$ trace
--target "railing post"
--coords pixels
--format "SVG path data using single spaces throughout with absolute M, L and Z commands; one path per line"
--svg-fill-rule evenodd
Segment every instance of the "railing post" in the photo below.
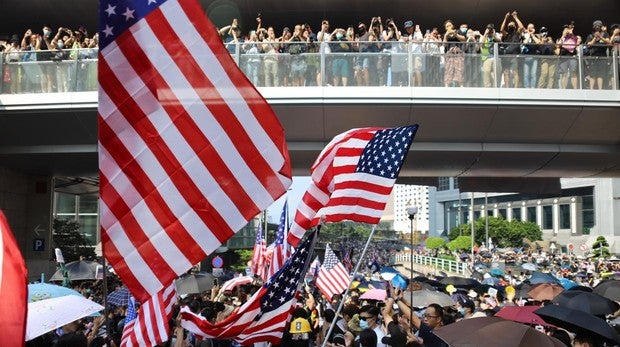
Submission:
M 326 55 L 327 43 L 326 41 L 322 41 L 319 49 L 320 53 L 320 69 L 321 83 L 321 87 L 327 86 L 326 85 L 326 63 L 325 65 L 326 59 Z
M 613 81 L 613 85 L 612 89 L 617 91 L 619 83 L 618 77 L 619 78 L 618 68 L 619 62 L 620 64 L 619 58 L 617 53 L 619 53 L 614 49 L 612 49 L 612 67 Z
M 4 52 L 0 52 L 0 76 L 2 76 L 0 79 L 0 94 L 3 94 L 4 92 L 4 77 L 6 72 L 5 69 L 5 65 L 4 67 L 5 61 Z M 8 82 L 11 83 L 11 81 Z
M 583 53 L 582 55 L 584 45 L 580 45 L 577 50 L 578 66 L 578 76 L 579 80 L 578 85 L 578 89 L 581 90 L 583 89 L 583 70 L 582 66 L 583 62 Z M 570 80 L 570 74 L 566 77 Z
M 501 80 L 501 78 L 498 73 L 499 69 L 498 65 L 499 65 L 500 61 L 499 60 L 499 53 L 498 55 L 499 49 L 499 44 L 496 42 L 493 43 L 494 47 L 494 52 L 493 56 L 494 62 L 493 66 L 494 70 L 494 86 L 495 88 L 499 88 Z M 460 212 L 459 215 L 460 217 Z

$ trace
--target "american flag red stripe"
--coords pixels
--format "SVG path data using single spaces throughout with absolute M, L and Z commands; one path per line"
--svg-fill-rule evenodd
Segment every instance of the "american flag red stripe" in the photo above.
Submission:
M 267 275 L 267 277 L 271 277 L 281 268 L 284 263 L 290 256 L 289 248 L 288 244 L 286 240 L 286 236 L 288 228 L 287 222 L 288 210 L 288 198 L 284 204 L 279 223 L 278 229 L 276 234 L 276 238 L 273 245 L 273 252 L 271 258 Z
M 104 254 L 137 299 L 146 301 L 214 250 L 285 192 L 291 181 L 291 170 L 283 129 L 270 107 L 234 63 L 215 29 L 196 0 L 154 0 L 117 3 L 113 0 L 102 0 L 100 4 L 99 99 L 99 137 L 102 239 Z
M 328 244 L 326 247 L 324 260 L 319 271 L 316 281 L 316 286 L 327 299 L 330 301 L 334 294 L 340 294 L 347 289 L 350 279 L 349 273 L 337 257 Z
M 251 270 L 254 275 L 259 277 L 263 280 L 267 280 L 266 273 L 267 275 L 266 264 L 266 245 L 262 230 L 262 226 L 260 224 L 257 228 L 256 238 L 251 261 L 252 261 Z
M 186 329 L 200 336 L 222 339 L 230 339 L 238 342 L 243 345 L 261 342 L 270 342 L 278 345 L 284 332 L 284 327 L 290 316 L 296 302 L 298 290 L 302 283 L 316 239 L 316 233 L 301 243 L 295 252 L 278 272 L 272 277 L 241 307 L 227 318 L 213 325 L 203 317 L 193 314 L 186 306 L 181 309 L 182 319 L 181 325 Z
M 123 330 L 121 342 L 121 347 L 131 347 L 136 346 L 151 347 L 162 343 L 168 340 L 169 330 L 169 326 L 168 322 L 172 316 L 174 304 L 176 303 L 176 291 L 174 285 L 169 286 L 156 295 L 141 304 L 139 312 L 136 319 L 126 322 Z
M 306 230 L 318 224 L 320 220 L 331 222 L 346 220 L 375 224 L 379 222 L 394 184 L 417 129 L 416 125 L 391 129 L 371 128 L 352 129 L 335 137 L 321 153 L 311 168 L 312 180 L 297 209 L 294 220 L 289 231 L 288 242 L 295 246 Z
M 23 257 L 4 214 L 0 209 L 0 313 L 0 326 L 3 332 L 2 341 L 3 345 L 10 346 L 25 346 L 27 306 L 27 271 Z
M 239 276 L 241 277 L 236 277 L 229 280 L 225 282 L 222 286 L 220 290 L 223 292 L 228 290 L 231 291 L 237 286 L 252 283 L 253 279 L 251 276 Z

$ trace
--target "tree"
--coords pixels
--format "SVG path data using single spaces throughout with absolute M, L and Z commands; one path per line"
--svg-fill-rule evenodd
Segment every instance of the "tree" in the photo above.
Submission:
M 610 255 L 609 248 L 608 250 L 609 245 L 604 236 L 598 236 L 595 242 L 591 245 L 592 251 L 592 256 L 597 257 L 609 257 Z
M 447 246 L 449 250 L 453 251 L 464 250 L 471 251 L 471 236 L 467 235 L 468 236 L 459 236 L 455 239 L 447 243 Z
M 437 255 L 437 251 L 440 249 L 445 247 L 446 243 L 446 242 L 443 238 L 439 237 L 430 237 L 426 239 L 426 248 L 430 250 L 435 250 L 435 255 Z
M 235 272 L 245 272 L 248 263 L 252 258 L 253 253 L 253 249 L 240 249 L 234 251 L 237 255 L 239 259 L 235 264 L 230 266 Z
M 95 259 L 96 257 L 92 243 L 80 233 L 80 227 L 79 223 L 73 220 L 58 219 L 54 219 L 53 226 L 53 243 L 55 248 L 60 248 L 66 263 L 73 261 L 79 260 L 81 256 L 85 257 L 87 259 Z
M 533 241 L 538 240 L 542 240 L 542 232 L 537 224 L 515 220 L 509 222 L 501 217 L 488 217 L 488 235 L 493 240 L 495 245 L 499 247 L 518 247 L 522 245 L 522 240 L 524 237 Z M 475 241 L 478 244 L 486 243 L 486 217 L 477 219 L 474 223 Z M 452 228 L 449 234 L 449 238 L 453 240 L 460 236 L 471 235 L 471 224 L 462 224 Z

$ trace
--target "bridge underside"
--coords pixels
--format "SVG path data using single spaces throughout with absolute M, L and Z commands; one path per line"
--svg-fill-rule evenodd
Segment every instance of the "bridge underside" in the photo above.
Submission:
M 328 97 L 325 88 L 318 97 L 310 88 L 286 88 L 287 95 L 282 94 L 282 87 L 277 90 L 261 90 L 274 109 L 285 129 L 295 176 L 309 175 L 309 168 L 327 142 L 337 134 L 352 128 L 372 126 L 390 127 L 418 123 L 420 128 L 400 175 L 402 183 L 434 184 L 435 177 L 458 177 L 475 191 L 497 191 L 509 181 L 511 187 L 554 186 L 548 178 L 569 177 L 620 177 L 620 109 L 616 104 L 596 103 L 587 104 L 560 100 L 552 103 L 530 102 L 521 97 L 512 102 L 498 101 L 494 96 L 474 99 L 458 98 L 463 92 L 458 90 L 451 95 L 422 97 L 399 96 L 374 98 L 372 90 L 361 93 L 362 89 L 346 88 L 349 97 L 338 97 L 338 87 Z M 0 162 L 3 167 L 25 173 L 65 176 L 97 176 L 97 160 L 96 93 L 86 93 L 81 102 L 56 102 L 51 99 L 35 108 L 30 104 L 21 106 L 14 100 L 12 107 L 0 105 Z M 349 96 L 352 89 L 356 92 L 356 97 Z

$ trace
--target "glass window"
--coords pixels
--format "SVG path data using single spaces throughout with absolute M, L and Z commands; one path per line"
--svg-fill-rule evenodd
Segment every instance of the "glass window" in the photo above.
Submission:
M 527 207 L 527 221 L 534 223 L 537 223 L 537 214 L 536 207 L 534 206 L 530 207 Z
M 487 210 L 487 216 L 489 217 L 493 217 L 494 215 L 493 210 Z
M 474 211 L 474 220 L 480 219 L 481 215 L 481 211 Z
M 521 220 L 521 208 L 512 208 L 512 220 L 522 221 Z
M 71 194 L 60 193 L 56 193 L 56 214 L 68 214 L 75 215 L 76 211 L 76 199 L 75 201 L 76 196 Z
M 559 206 L 559 228 L 562 229 L 570 229 L 571 224 L 570 217 L 570 205 L 566 204 L 563 204 Z
M 453 189 L 459 189 L 458 178 L 454 178 L 453 183 L 454 181 L 453 185 L 454 185 Z
M 500 216 L 504 219 L 507 219 L 507 210 L 505 209 L 499 209 L 498 211 Z
M 97 217 L 96 215 L 80 215 L 79 223 L 80 225 L 80 232 L 93 246 L 97 244 L 97 232 L 98 228 Z
M 582 209 L 583 229 L 588 230 L 592 228 L 595 224 L 594 215 L 594 203 L 592 195 L 582 196 Z
M 543 229 L 553 229 L 553 217 L 552 206 L 550 205 L 545 205 L 547 206 L 543 206 L 543 210 L 542 212 L 543 214 L 542 219 Z
M 443 191 L 451 189 L 450 188 L 450 178 L 448 177 L 439 177 L 438 180 L 438 186 L 437 190 L 439 191 Z
M 98 211 L 98 196 L 96 195 L 82 195 L 80 196 L 79 197 L 79 212 L 80 214 L 85 213 L 97 213 Z

